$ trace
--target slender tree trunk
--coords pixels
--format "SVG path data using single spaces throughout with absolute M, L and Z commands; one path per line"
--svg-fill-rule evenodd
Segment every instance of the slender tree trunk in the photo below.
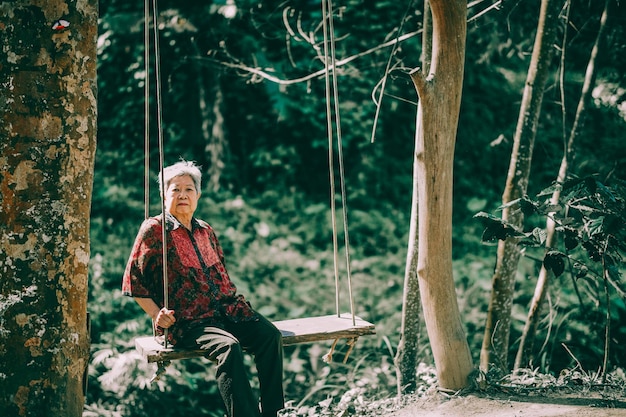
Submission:
M 418 257 L 417 272 L 424 317 L 441 388 L 455 390 L 468 386 L 468 377 L 473 368 L 471 355 L 460 317 L 452 272 L 452 193 L 453 161 L 463 82 L 465 51 L 467 4 L 462 0 L 430 0 L 432 16 L 432 59 L 428 76 L 418 69 L 412 72 L 411 76 L 419 97 L 417 130 L 416 135 L 416 174 L 418 181 Z
M 224 121 L 222 110 L 224 100 L 221 88 L 219 77 L 209 80 L 205 75 L 205 69 L 201 66 L 196 67 L 197 75 L 196 80 L 198 88 L 198 98 L 201 121 L 200 132 L 204 146 L 203 150 L 210 158 L 210 163 L 207 169 L 207 188 L 216 192 L 219 188 L 221 175 L 225 164 L 223 160 L 225 144 Z M 213 98 L 211 107 L 207 99 L 209 92 Z M 195 46 L 195 51 L 199 57 L 201 53 L 197 46 Z M 207 91 L 206 85 L 211 85 L 210 91 Z
M 558 14 L 562 2 L 558 0 L 542 0 L 536 37 L 519 114 L 507 179 L 502 201 L 506 204 L 521 197 L 526 193 L 530 171 L 533 149 L 545 86 L 547 81 L 554 49 L 553 45 L 559 21 Z M 502 369 L 508 369 L 508 352 L 511 315 L 515 277 L 520 257 L 517 239 L 511 238 L 504 241 L 500 241 L 498 245 L 496 266 L 492 281 L 492 292 L 481 353 L 480 366 L 483 371 L 487 371 L 490 365 L 494 364 Z M 503 210 L 502 219 L 518 227 L 523 224 L 523 215 L 517 206 L 509 206 Z
M 88 263 L 90 258 L 89 237 L 89 221 L 96 133 L 96 66 L 97 0 L 70 2 L 61 0 L 0 2 L 0 78 L 3 84 L 0 94 L 0 335 L 0 416 L 52 416 L 77 417 L 82 415 L 84 400 L 84 386 L 89 355 L 87 304 Z
M 208 169 L 209 179 L 209 188 L 216 192 L 219 188 L 221 175 L 225 164 L 223 160 L 226 140 L 224 132 L 224 118 L 222 113 L 223 99 L 223 95 L 219 81 L 214 88 L 215 93 L 211 116 L 211 120 L 213 121 L 210 133 L 207 138 L 205 150 L 210 156 L 211 163 Z M 209 134 L 208 127 L 203 126 L 203 129 Z
M 418 362 L 418 353 L 420 329 L 420 318 L 421 312 L 419 284 L 417 274 L 418 246 L 417 221 L 418 211 L 417 180 L 415 167 L 414 169 L 413 186 L 413 193 L 409 239 L 404 280 L 402 315 L 400 339 L 395 358 L 398 395 L 415 392 L 417 385 L 417 377 L 416 373 Z
M 597 71 L 596 66 L 596 60 L 604 37 L 610 0 L 605 0 L 605 7 L 601 18 L 599 31 L 594 44 L 587 67 L 586 74 L 574 121 L 567 142 L 557 178 L 557 184 L 565 181 L 568 171 L 568 162 L 573 154 L 574 145 L 578 134 L 581 129 L 587 106 L 595 83 Z M 514 364 L 515 369 L 522 367 L 530 360 L 539 319 L 541 314 L 541 308 L 553 274 L 542 265 L 534 294 L 530 306 L 529 311 Z M 548 250 L 553 246 L 556 239 L 555 224 L 549 215 L 546 225 L 547 235 L 546 246 Z M 560 197 L 560 190 L 556 189 L 551 197 L 551 204 L 557 204 Z M 565 42 L 563 42 L 563 55 L 565 52 Z
M 415 392 L 417 386 L 417 373 L 421 310 L 419 286 L 417 274 L 418 250 L 418 212 L 419 206 L 418 191 L 417 158 L 414 158 L 413 175 L 413 185 L 410 230 L 404 281 L 402 318 L 399 344 L 395 359 L 397 380 L 398 395 Z M 424 7 L 422 54 L 422 60 L 424 72 L 428 72 L 430 67 L 432 42 L 431 37 L 432 32 L 430 6 L 428 0 L 425 0 Z M 417 113 L 417 124 L 421 119 L 421 113 Z M 419 131 L 419 125 L 416 130 Z

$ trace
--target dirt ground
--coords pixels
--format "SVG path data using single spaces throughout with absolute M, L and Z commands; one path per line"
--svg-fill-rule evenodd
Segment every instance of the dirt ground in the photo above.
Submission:
M 512 396 L 499 394 L 495 396 L 484 396 L 470 395 L 459 397 L 451 397 L 441 396 L 437 398 L 419 399 L 399 410 L 385 413 L 385 417 L 458 417 L 554 417 L 558 416 L 577 417 L 626 417 L 626 398 L 604 398 L 597 394 L 591 394 L 587 396 L 575 395 L 543 396 L 539 395 L 525 396 L 517 394 Z

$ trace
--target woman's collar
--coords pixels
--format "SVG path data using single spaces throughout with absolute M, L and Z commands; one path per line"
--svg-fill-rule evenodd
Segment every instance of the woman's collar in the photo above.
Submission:
M 174 216 L 170 213 L 166 211 L 166 219 L 167 229 L 171 231 L 171 230 L 175 230 L 180 227 L 184 227 L 180 221 Z M 208 224 L 193 217 L 191 221 L 192 230 L 198 227 L 203 228 L 208 228 Z

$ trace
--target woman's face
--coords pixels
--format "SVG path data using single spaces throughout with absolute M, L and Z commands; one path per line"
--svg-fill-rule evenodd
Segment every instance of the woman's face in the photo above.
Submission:
M 168 187 L 165 191 L 165 206 L 167 211 L 180 220 L 183 219 L 190 219 L 193 215 L 196 209 L 200 194 L 196 189 L 193 179 L 188 175 L 182 175 L 171 179 Z

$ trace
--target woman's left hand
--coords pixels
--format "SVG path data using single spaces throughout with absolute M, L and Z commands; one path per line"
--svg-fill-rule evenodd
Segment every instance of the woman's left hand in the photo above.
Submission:
M 166 329 L 174 325 L 176 321 L 175 314 L 174 310 L 169 310 L 163 307 L 158 313 L 155 319 L 156 326 Z

